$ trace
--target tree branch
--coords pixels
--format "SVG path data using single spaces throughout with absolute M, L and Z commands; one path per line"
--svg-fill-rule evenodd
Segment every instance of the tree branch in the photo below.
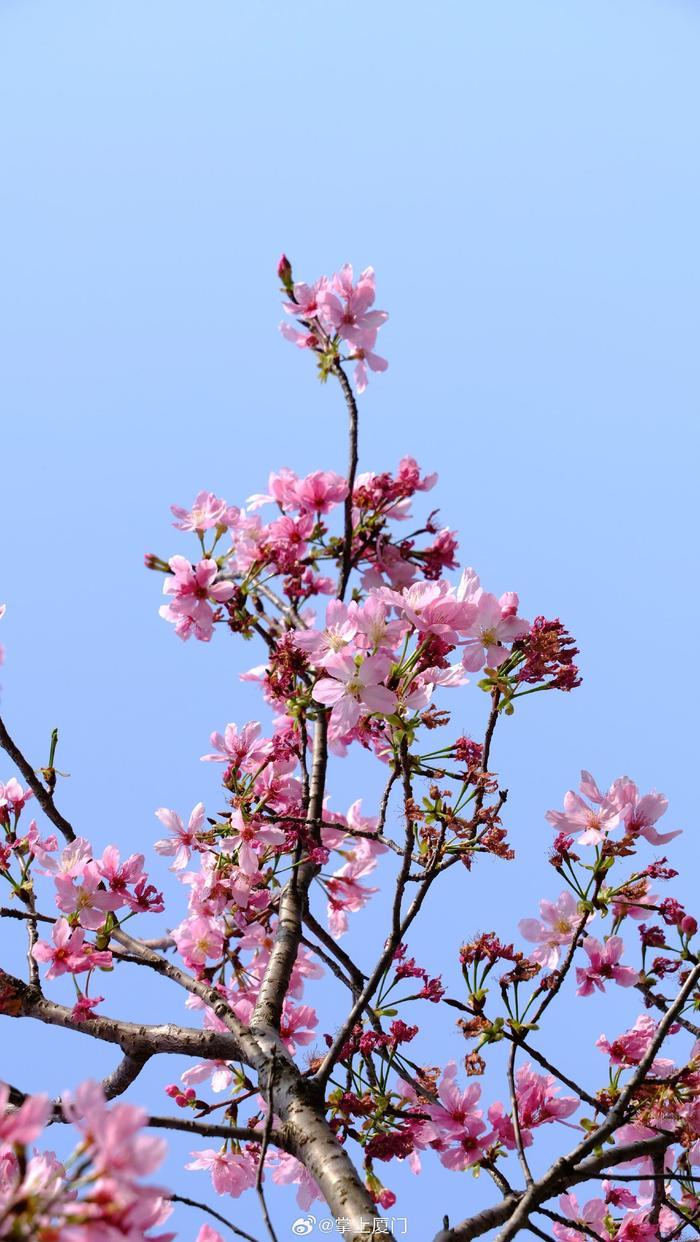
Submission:
M 122 1094 L 137 1078 L 142 1070 L 153 1054 L 148 1049 L 133 1053 L 126 1053 L 121 1061 L 109 1075 L 103 1079 L 102 1086 L 106 1099 L 111 1100 Z
M 233 1232 L 233 1234 L 246 1240 L 246 1242 L 257 1242 L 254 1236 L 235 1226 L 220 1213 L 205 1204 L 181 1195 L 173 1194 L 169 1196 L 171 1202 L 178 1202 L 205 1212 L 220 1223 Z
M 25 982 L 0 970 L 0 1014 L 11 1017 L 30 1017 L 49 1025 L 80 1032 L 94 1039 L 119 1046 L 126 1055 L 137 1058 L 142 1055 L 152 1056 L 161 1053 L 195 1056 L 200 1059 L 245 1060 L 236 1037 L 229 1032 L 217 1032 L 168 1024 L 150 1025 L 131 1022 L 98 1014 L 86 1021 L 76 1020 L 71 1009 L 47 998 Z
M 39 778 L 36 772 L 10 736 L 1 717 L 0 720 L 0 747 L 4 750 L 20 772 L 47 817 L 61 833 L 67 842 L 75 841 L 75 833 L 71 825 L 56 808 L 52 795 Z
M 338 379 L 347 405 L 349 424 L 349 456 L 347 480 L 348 490 L 344 506 L 344 528 L 343 551 L 337 598 L 343 600 L 346 591 L 352 567 L 352 545 L 353 527 L 352 514 L 354 486 L 358 460 L 358 413 L 355 398 L 348 379 L 340 363 L 336 362 L 331 369 Z
M 187 991 L 203 1000 L 224 1024 L 234 1037 L 238 1051 L 230 1059 L 240 1060 L 251 1066 L 256 1064 L 260 1056 L 260 1048 L 250 1031 L 233 1012 L 227 1002 L 216 989 L 204 982 L 196 979 L 174 963 L 135 940 L 122 930 L 112 932 L 112 939 L 125 946 L 127 953 L 110 946 L 115 956 L 138 965 L 144 965 L 181 986 Z
M 536 1061 L 543 1068 L 572 1090 L 583 1100 L 596 1110 L 602 1113 L 607 1111 L 605 1107 L 576 1082 L 566 1075 L 520 1035 L 515 1035 L 504 1029 L 504 1036 L 513 1042 Z
M 300 942 L 303 917 L 307 903 L 308 888 L 320 868 L 315 864 L 308 862 L 295 867 L 280 897 L 278 920 L 274 941 L 251 1020 L 251 1031 L 278 1031 L 284 1003 Z M 327 760 L 327 712 L 319 712 L 314 733 L 313 755 L 307 823 L 321 822 L 322 816 Z
M 219 1138 L 230 1141 L 261 1143 L 262 1130 L 254 1127 L 225 1124 L 210 1123 L 184 1117 L 154 1115 L 149 1117 L 146 1124 L 151 1128 L 166 1129 L 207 1137 Z M 291 1151 L 291 1143 L 284 1130 L 274 1127 L 270 1133 L 270 1142 L 284 1151 Z
M 403 939 L 406 932 L 418 914 L 435 876 L 435 872 L 427 868 L 425 876 L 407 913 L 398 929 L 389 936 L 375 968 L 341 1027 L 314 1078 L 319 1085 L 325 1084 L 357 1020 L 366 1008 L 391 961 L 398 945 Z
M 544 1201 L 627 1161 L 644 1158 L 664 1149 L 674 1140 L 671 1134 L 657 1136 L 617 1147 L 593 1157 L 570 1169 L 560 1169 L 550 1183 L 547 1194 L 542 1197 Z M 467 1242 L 508 1221 L 524 1202 L 526 1192 L 514 1192 L 499 1202 L 462 1222 L 435 1235 L 434 1242 Z M 518 1229 L 526 1227 L 527 1222 L 523 1220 L 518 1225 Z M 542 1185 L 541 1181 L 535 1184 L 535 1190 Z
M 684 985 L 660 1022 L 655 1035 L 634 1074 L 605 1118 L 572 1152 L 556 1161 L 538 1182 L 527 1190 L 510 1219 L 497 1237 L 496 1242 L 507 1242 L 515 1236 L 528 1218 L 530 1211 L 551 1196 L 551 1187 L 564 1174 L 614 1133 L 623 1120 L 628 1106 L 636 1090 L 644 1080 L 671 1025 L 700 979 L 700 964 L 689 973 Z M 672 1140 L 672 1135 L 665 1139 L 667 1146 Z

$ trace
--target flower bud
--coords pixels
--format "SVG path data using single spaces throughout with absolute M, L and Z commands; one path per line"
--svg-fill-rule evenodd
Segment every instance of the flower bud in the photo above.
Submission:
M 292 271 L 291 264 L 286 255 L 282 254 L 278 263 L 277 273 L 283 287 L 289 295 L 292 293 L 293 286 Z

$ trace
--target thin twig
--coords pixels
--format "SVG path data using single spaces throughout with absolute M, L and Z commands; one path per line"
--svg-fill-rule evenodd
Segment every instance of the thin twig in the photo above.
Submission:
M 660 1021 L 653 1039 L 650 1043 L 635 1072 L 602 1122 L 581 1141 L 573 1151 L 557 1160 L 538 1182 L 528 1188 L 509 1220 L 497 1237 L 496 1242 L 510 1242 L 528 1218 L 531 1211 L 551 1196 L 551 1187 L 563 1173 L 571 1169 L 615 1132 L 624 1120 L 628 1107 L 636 1091 L 646 1077 L 660 1046 L 663 1042 L 676 1016 L 682 1009 L 700 979 L 700 965 L 696 965 L 689 974 L 673 1003 Z M 666 1139 L 667 1146 L 674 1139 L 670 1134 Z
M 346 591 L 352 567 L 352 548 L 353 526 L 352 516 L 354 487 L 358 461 L 358 412 L 356 402 L 348 379 L 340 363 L 336 362 L 331 369 L 338 379 L 345 399 L 348 412 L 349 448 L 349 456 L 347 480 L 348 490 L 344 505 L 344 527 L 343 550 L 337 597 L 342 601 Z
M 225 1217 L 220 1213 L 204 1203 L 189 1198 L 178 1194 L 173 1194 L 169 1196 L 171 1202 L 176 1202 L 193 1207 L 206 1213 L 233 1232 L 233 1234 L 246 1240 L 246 1242 L 259 1242 L 254 1236 L 235 1226 Z
M 343 1023 L 315 1076 L 315 1080 L 320 1086 L 324 1086 L 356 1022 L 368 1004 L 393 957 L 396 949 L 419 912 L 434 878 L 434 871 L 428 868 L 424 879 L 396 934 L 392 933 L 388 938 L 377 963 L 361 994 Z
M 211 1123 L 188 1118 L 155 1115 L 148 1118 L 146 1125 L 152 1128 L 173 1130 L 208 1137 L 220 1138 L 230 1141 L 261 1143 L 262 1131 L 256 1128 L 226 1124 Z M 285 1151 L 291 1150 L 290 1142 L 284 1131 L 273 1129 L 270 1135 L 270 1141 Z
M 405 736 L 401 739 L 399 750 L 404 798 L 405 836 L 401 868 L 397 877 L 392 910 L 392 930 L 394 938 L 398 937 L 401 921 L 401 908 L 412 859 L 414 836 L 414 821 L 412 813 L 413 793 L 407 740 Z
M 519 1114 L 519 1109 L 514 1072 L 517 1045 L 513 1042 L 510 1047 L 507 1070 L 507 1076 L 512 1109 L 512 1121 L 518 1158 L 527 1185 L 531 1186 L 533 1182 L 532 1174 L 525 1154 Z
M 673 1135 L 660 1134 L 652 1138 L 618 1146 L 589 1158 L 578 1165 L 569 1168 L 567 1157 L 558 1162 L 558 1168 L 543 1196 L 544 1200 L 594 1178 L 617 1165 L 650 1156 L 673 1141 Z M 470 1242 L 507 1221 L 512 1221 L 515 1213 L 525 1200 L 525 1192 L 516 1191 L 499 1202 L 455 1225 L 442 1230 L 434 1237 L 434 1242 Z M 518 1222 L 518 1229 L 527 1227 L 527 1221 Z M 532 1189 L 538 1191 L 542 1180 Z
M 329 952 L 334 955 L 353 981 L 360 992 L 367 977 L 355 964 L 344 949 L 334 940 L 323 926 L 316 920 L 311 911 L 307 910 L 304 915 L 304 921 L 307 926 L 317 937 Z
M 75 833 L 71 825 L 57 809 L 52 795 L 39 778 L 36 772 L 11 737 L 8 732 L 4 723 L 0 717 L 0 746 L 8 755 L 19 770 L 45 814 L 68 842 L 75 840 Z
M 318 945 L 303 934 L 300 938 L 300 943 L 306 947 L 321 959 L 334 975 L 351 993 L 355 997 L 357 993 L 356 987 L 351 980 L 347 977 L 338 963 Z
M 641 992 L 647 1002 L 651 1004 L 658 1010 L 665 1013 L 667 1008 L 670 1003 L 667 998 L 653 992 L 649 984 L 639 981 L 635 986 L 637 990 Z M 679 1024 L 696 1038 L 700 1038 L 700 1026 L 694 1023 L 684 1016 L 679 1014 L 676 1019 Z
M 556 1223 L 566 1226 L 569 1229 L 573 1228 L 571 1220 L 552 1210 L 542 1207 L 535 1209 L 540 1213 Z M 575 1227 L 578 1232 L 583 1234 L 592 1238 L 597 1242 L 601 1242 L 601 1237 L 593 1230 L 578 1218 L 575 1223 Z M 531 1221 L 527 1226 L 531 1228 Z
M 593 1108 L 602 1113 L 607 1111 L 604 1105 L 551 1062 L 520 1035 L 515 1035 L 504 1029 L 504 1036 L 515 1043 L 552 1075 L 575 1092 L 578 1096 Z
M 268 1077 L 266 1095 L 267 1111 L 257 1167 L 255 1187 L 259 1202 L 264 1223 L 272 1242 L 278 1241 L 269 1213 L 263 1187 L 263 1180 L 264 1166 L 272 1132 L 273 1112 L 273 1093 L 276 1059 L 274 1049 L 268 1067 Z

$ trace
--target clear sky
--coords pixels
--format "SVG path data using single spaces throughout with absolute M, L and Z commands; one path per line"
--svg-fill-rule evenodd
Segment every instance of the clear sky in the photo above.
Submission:
M 275 265 L 283 248 L 308 279 L 349 261 L 377 269 L 378 301 L 392 316 L 381 337 L 391 368 L 362 397 L 361 467 L 390 469 L 405 452 L 442 476 L 435 499 L 488 588 L 519 590 L 525 615 L 560 615 L 581 643 L 584 685 L 575 695 L 538 698 L 507 723 L 497 747 L 518 863 L 483 867 L 484 882 L 465 884 L 431 913 L 420 951 L 434 969 L 443 967 L 446 948 L 500 917 L 504 934 L 557 888 L 543 858 L 551 835 L 542 817 L 587 766 L 605 783 L 623 773 L 670 796 L 669 826 L 687 829 L 672 852 L 688 869 L 698 861 L 695 834 L 696 700 L 691 652 L 698 608 L 697 537 L 700 11 L 693 0 L 457 0 L 347 4 L 168 0 L 0 0 L 0 388 L 3 412 L 2 555 L 3 716 L 37 764 L 45 761 L 51 726 L 60 726 L 61 806 L 93 841 L 143 849 L 159 832 L 153 809 L 216 799 L 216 773 L 198 764 L 211 730 L 256 714 L 256 699 L 236 678 L 258 655 L 230 641 L 182 645 L 157 615 L 159 582 L 142 569 L 142 555 L 186 550 L 168 512 L 206 487 L 239 504 L 278 467 L 344 469 L 344 422 L 339 393 L 318 386 L 309 360 L 281 340 Z M 114 1059 L 107 1050 L 24 1026 L 3 1031 L 3 1072 L 26 1088 L 60 1090 L 86 1073 L 106 1073 Z M 417 1237 L 430 1236 L 444 1210 L 458 1219 L 481 1190 L 430 1163 L 430 1197 L 407 1173 L 389 1174 Z M 116 1002 L 159 1019 L 151 986 L 139 977 L 117 985 Z M 585 1037 L 617 1024 L 617 998 L 588 1001 Z M 165 1112 L 164 1075 L 158 1067 L 145 1077 L 149 1106 Z M 359 783 L 339 768 L 331 780 L 337 806 L 347 806 Z M 484 706 L 474 688 L 464 691 L 464 728 L 477 729 Z M 365 954 L 382 923 L 369 913 L 355 944 Z M 449 1021 L 435 1060 L 464 1052 Z M 561 1016 L 559 1034 L 583 1057 L 585 1039 Z M 296 1212 L 286 1196 L 279 1218 L 282 1238 Z M 206 1178 L 188 1175 L 190 1193 L 207 1197 Z M 195 1236 L 193 1217 L 179 1214 L 182 1237 Z M 160 1003 L 180 1018 L 180 1000 L 169 993 Z M 236 1217 L 254 1227 L 256 1207 Z M 170 883 L 162 860 L 153 874 Z

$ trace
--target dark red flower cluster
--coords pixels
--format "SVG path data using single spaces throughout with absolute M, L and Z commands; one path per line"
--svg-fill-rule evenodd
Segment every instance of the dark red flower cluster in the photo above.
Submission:
M 498 938 L 494 932 L 486 932 L 460 947 L 460 960 L 463 967 L 481 962 L 487 962 L 492 965 L 499 960 L 515 962 L 521 954 L 516 953 L 513 944 L 505 945 Z
M 269 665 L 266 677 L 267 685 L 275 699 L 284 704 L 297 690 L 297 679 L 308 670 L 308 663 L 304 654 L 295 646 L 292 633 L 288 633 L 279 639 L 270 655 Z
M 573 836 L 569 836 L 560 832 L 555 837 L 549 857 L 549 862 L 557 869 L 561 868 L 565 861 L 573 862 L 578 860 L 580 856 L 571 850 L 574 840 Z
M 413 458 L 407 457 L 401 460 L 398 471 L 395 477 L 389 472 L 384 472 L 366 479 L 354 489 L 353 496 L 354 505 L 361 510 L 383 511 L 391 508 L 399 502 L 409 499 L 418 491 L 427 491 L 434 485 L 437 475 L 421 477 L 419 466 Z
M 439 1002 L 442 998 L 445 990 L 439 977 L 429 978 L 427 971 L 417 965 L 414 958 L 402 960 L 407 948 L 402 944 L 395 955 L 396 959 L 400 953 L 400 963 L 397 967 L 395 975 L 396 980 L 408 978 L 420 978 L 424 983 L 421 991 L 415 994 L 417 998 L 427 999 L 434 1003 Z
M 350 1037 L 343 1046 L 340 1057 L 341 1061 L 347 1061 L 358 1052 L 367 1056 L 380 1049 L 384 1048 L 395 1049 L 398 1044 L 410 1042 L 415 1037 L 419 1030 L 418 1026 L 410 1026 L 398 1018 L 392 1022 L 388 1033 L 371 1030 L 364 1030 L 358 1024 L 354 1029 Z
M 548 620 L 539 615 L 534 621 L 528 634 L 514 643 L 514 650 L 518 650 L 524 658 L 516 678 L 519 683 L 538 684 L 546 681 L 552 688 L 569 691 L 582 683 L 574 658 L 579 653 L 572 637 L 558 619 Z

